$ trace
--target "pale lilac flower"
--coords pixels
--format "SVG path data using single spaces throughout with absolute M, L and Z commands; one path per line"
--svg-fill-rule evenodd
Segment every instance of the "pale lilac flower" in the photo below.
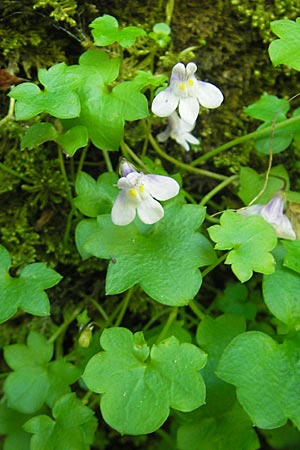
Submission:
M 154 99 L 152 105 L 152 112 L 158 116 L 163 117 L 170 116 L 176 109 L 179 104 L 179 114 L 184 121 L 191 124 L 195 122 L 199 113 L 200 105 L 209 108 L 217 108 L 222 102 L 224 97 L 221 91 L 213 84 L 201 81 L 196 78 L 194 74 L 197 69 L 196 63 L 188 63 L 186 67 L 183 63 L 178 63 L 173 68 L 170 81 L 170 86 L 158 94 Z
M 112 222 L 116 225 L 122 226 L 131 223 L 134 219 L 137 213 L 142 222 L 146 224 L 152 224 L 160 220 L 164 215 L 164 211 L 162 205 L 156 200 L 167 200 L 177 195 L 179 191 L 179 185 L 175 180 L 169 177 L 160 175 L 139 173 L 125 160 L 120 165 L 121 172 L 123 176 L 119 179 L 117 185 L 120 191 L 111 211 Z
M 200 143 L 198 139 L 193 136 L 190 132 L 194 129 L 195 124 L 190 124 L 181 119 L 175 111 L 168 118 L 168 124 L 166 129 L 162 132 L 157 135 L 158 142 L 164 142 L 170 137 L 183 147 L 185 150 L 189 151 L 190 147 L 189 148 L 189 143 L 196 145 Z
M 266 221 L 272 225 L 276 233 L 277 237 L 285 239 L 294 240 L 296 239 L 296 234 L 292 227 L 291 223 L 287 216 L 283 213 L 284 207 L 284 199 L 281 193 L 277 193 L 266 205 L 258 204 L 243 208 L 238 211 L 241 214 L 246 217 L 253 216 L 259 216 L 263 217 Z

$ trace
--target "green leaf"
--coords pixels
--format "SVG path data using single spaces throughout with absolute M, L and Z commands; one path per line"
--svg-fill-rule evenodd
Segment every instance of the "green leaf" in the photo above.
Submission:
M 54 126 L 50 123 L 36 123 L 29 127 L 24 134 L 21 139 L 21 148 L 22 150 L 26 148 L 31 149 L 45 142 L 50 141 L 56 141 L 57 135 L 58 135 L 57 131 Z
M 94 438 L 94 433 L 97 426 L 97 423 L 92 410 L 82 404 L 76 397 L 75 393 L 71 393 L 63 396 L 56 402 L 53 408 L 53 416 L 55 420 L 45 415 L 40 415 L 32 418 L 25 423 L 24 428 L 28 433 L 33 433 L 34 435 L 31 440 L 30 450 L 64 450 L 68 449 L 73 450 L 89 450 Z
M 251 117 L 264 121 L 265 122 L 256 129 L 259 131 L 269 127 L 274 127 L 264 135 L 254 138 L 254 147 L 260 152 L 264 154 L 269 154 L 271 150 L 273 154 L 279 153 L 287 148 L 292 141 L 295 135 L 299 133 L 300 129 L 300 122 L 287 123 L 285 127 L 280 129 L 274 129 L 275 125 L 287 119 L 286 114 L 290 108 L 289 102 L 285 99 L 280 99 L 277 97 L 264 93 L 257 102 L 245 108 L 245 112 Z
M 146 99 L 145 95 L 139 92 L 140 87 L 135 84 L 134 81 L 126 81 L 121 83 L 114 87 L 110 95 L 106 97 L 105 108 L 107 110 L 107 114 L 113 114 L 115 109 L 126 121 L 132 121 L 147 117 L 149 114 L 147 97 Z
M 118 178 L 114 173 L 109 172 L 102 174 L 98 177 L 97 181 L 85 172 L 80 172 L 77 178 L 75 187 L 77 195 L 73 201 L 75 206 L 85 215 L 89 217 L 96 217 L 101 214 L 110 213 L 113 203 L 117 197 L 118 191 L 116 185 Z
M 256 450 L 260 448 L 260 444 L 257 436 L 249 419 L 237 402 L 231 410 L 225 412 L 222 416 L 216 417 L 203 417 L 199 420 L 193 420 L 192 423 L 187 423 L 179 427 L 178 431 L 177 440 L 178 450 L 200 450 L 199 443 L 201 443 L 201 450 L 252 450 Z
M 274 121 L 273 120 L 277 114 L 282 118 L 285 118 L 286 114 L 289 110 L 290 106 L 289 102 L 285 99 L 279 99 L 278 97 L 264 93 L 257 102 L 249 106 L 244 109 L 247 115 L 256 119 L 266 122 Z
M 101 337 L 100 344 L 104 350 L 91 358 L 82 377 L 89 389 L 97 393 L 102 393 L 100 404 L 101 411 L 104 419 L 111 427 L 123 434 L 131 434 L 135 435 L 150 433 L 156 430 L 164 423 L 168 416 L 170 407 L 182 411 L 191 411 L 204 403 L 205 395 L 205 386 L 198 371 L 203 367 L 206 361 L 206 356 L 203 351 L 191 344 L 187 343 L 180 344 L 178 340 L 174 337 L 169 338 L 157 345 L 153 345 L 151 349 L 147 346 L 142 333 L 133 334 L 125 328 L 113 328 L 104 330 Z
M 299 47 L 300 33 L 300 21 L 298 17 L 295 22 L 291 20 L 284 19 L 271 22 L 271 29 L 273 33 L 277 35 L 281 39 L 277 39 L 272 42 L 269 47 L 269 54 L 273 65 L 285 64 L 293 68 L 293 69 L 300 70 L 300 51 Z
M 12 409 L 8 408 L 7 404 L 2 402 L 0 405 L 0 435 L 5 435 L 3 450 L 30 450 L 30 435 L 23 430 L 23 425 L 30 417 L 30 416 L 22 414 Z
M 120 227 L 112 224 L 110 215 L 98 216 L 97 221 L 81 221 L 76 230 L 76 240 L 79 251 L 84 256 L 93 255 L 99 258 L 110 259 L 106 281 L 106 294 L 111 295 L 121 293 L 138 283 L 148 295 L 161 303 L 176 306 L 188 304 L 201 287 L 201 274 L 198 267 L 215 262 L 215 255 L 208 240 L 197 231 L 205 216 L 205 208 L 194 205 L 181 205 L 174 202 L 170 202 L 165 208 L 165 215 L 163 219 L 151 226 L 142 224 L 138 218 L 129 225 Z
M 286 250 L 287 251 L 284 257 L 283 264 L 284 268 L 290 269 L 298 273 L 300 273 L 300 240 L 297 240 L 293 241 L 282 241 L 282 245 Z
M 92 35 L 93 35 L 95 44 L 99 46 L 104 46 L 112 44 L 117 41 L 121 46 L 126 48 L 131 46 L 134 44 L 137 37 L 146 35 L 146 32 L 141 28 L 132 26 L 126 27 L 121 30 L 118 27 L 118 21 L 112 16 L 106 14 L 101 17 L 96 18 L 89 26 L 92 28 Z
M 4 247 L 0 245 L 0 323 L 4 322 L 14 315 L 19 308 L 28 313 L 40 316 L 49 315 L 50 306 L 47 294 L 43 291 L 55 285 L 63 278 L 58 273 L 51 269 L 47 268 L 44 263 L 34 263 L 27 266 L 21 270 L 18 277 L 11 277 L 9 271 L 11 262 L 9 254 Z
M 33 331 L 28 335 L 27 344 L 15 344 L 4 348 L 4 356 L 7 363 L 14 371 L 10 373 L 5 381 L 4 390 L 7 400 L 8 406 L 20 412 L 29 414 L 37 411 L 46 403 L 50 406 L 62 395 L 70 390 L 69 385 L 78 379 L 79 375 L 79 370 L 69 363 L 62 360 L 58 360 L 53 362 L 49 362 L 52 357 L 53 351 L 53 345 L 48 343 L 44 337 L 38 333 Z
M 8 96 L 16 99 L 15 112 L 17 120 L 27 120 L 43 112 L 48 113 L 55 117 L 63 119 L 77 117 L 80 112 L 80 101 L 78 95 L 75 91 L 80 81 L 79 75 L 73 73 L 72 68 L 70 68 L 64 63 L 60 63 L 55 65 L 48 69 L 40 69 L 38 72 L 39 81 L 45 86 L 43 91 L 36 85 L 32 83 L 23 83 L 13 88 Z
M 226 285 L 224 292 L 219 294 L 214 302 L 214 306 L 218 309 L 225 313 L 236 314 L 245 317 L 246 319 L 253 320 L 256 314 L 256 307 L 254 303 L 249 300 L 248 295 L 248 290 L 245 285 L 238 283 L 233 283 L 231 282 Z
M 64 149 L 68 156 L 74 156 L 75 152 L 80 148 L 85 147 L 88 143 L 88 129 L 84 126 L 79 125 L 71 128 L 65 133 L 57 136 L 56 140 Z
M 300 275 L 297 273 L 283 266 L 283 264 L 285 253 L 284 247 L 278 246 L 275 253 L 276 261 L 275 270 L 273 274 L 264 276 L 263 281 L 263 292 L 264 300 L 269 309 L 275 317 L 292 328 L 300 329 L 300 305 L 299 301 L 300 281 Z
M 207 395 L 206 404 L 186 418 L 184 417 L 183 425 L 179 427 L 177 436 L 178 448 L 182 450 L 198 450 L 201 441 L 201 450 L 238 450 L 242 449 L 251 450 L 259 448 L 259 443 L 251 422 L 236 400 L 234 388 L 216 376 L 215 371 L 221 355 L 225 348 L 234 337 L 244 332 L 246 328 L 245 320 L 241 317 L 226 314 L 215 319 L 207 316 L 203 319 L 198 327 L 196 337 L 198 345 L 208 353 L 208 362 L 201 372 L 207 389 Z
M 266 174 L 258 174 L 254 169 L 247 167 L 242 167 L 240 171 L 240 188 L 238 194 L 246 206 L 263 190 Z M 289 176 L 283 165 L 273 166 L 270 172 L 267 184 L 263 192 L 254 203 L 267 204 L 278 191 L 284 188 L 289 188 Z
M 277 245 L 277 239 L 274 231 L 271 225 L 262 218 L 257 216 L 254 216 L 246 218 L 239 214 L 231 211 L 225 211 L 222 215 L 220 221 L 221 225 L 214 225 L 208 229 L 209 234 L 212 240 L 216 243 L 215 248 L 221 250 L 230 250 L 224 264 L 231 264 L 233 272 L 242 283 L 252 278 L 253 271 L 266 274 L 271 274 L 274 270 L 274 259 L 270 252 Z
M 278 344 L 270 337 L 262 332 L 252 331 L 242 334 L 233 339 L 222 355 L 218 369 L 216 374 L 223 380 L 236 386 L 238 400 L 252 420 L 253 424 L 261 428 L 269 429 L 283 426 L 289 418 L 298 426 L 300 418 L 300 388 L 299 381 L 300 373 L 299 362 L 300 352 L 299 337 L 294 340 L 287 340 L 282 344 Z

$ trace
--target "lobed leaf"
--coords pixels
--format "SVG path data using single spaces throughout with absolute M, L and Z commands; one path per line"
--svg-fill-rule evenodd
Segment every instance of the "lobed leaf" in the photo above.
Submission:
M 300 21 L 298 17 L 295 21 L 284 19 L 271 22 L 271 29 L 273 33 L 277 35 L 281 39 L 277 39 L 272 42 L 269 47 L 269 55 L 273 65 L 285 64 L 291 67 L 296 70 L 300 70 L 300 51 L 299 47 L 300 33 Z
M 92 410 L 82 404 L 80 400 L 76 398 L 75 392 L 63 396 L 57 400 L 52 409 L 54 420 L 48 416 L 44 415 L 35 416 L 24 424 L 25 431 L 33 434 L 30 445 L 31 450 L 61 450 L 71 449 L 74 450 L 89 450 L 92 443 L 97 425 L 97 423 Z
M 251 419 L 254 425 L 264 429 L 270 429 L 283 426 L 289 418 L 299 427 L 300 419 L 300 391 L 299 382 L 300 370 L 298 362 L 300 355 L 299 336 L 295 336 L 294 340 L 287 340 L 280 344 L 276 343 L 270 336 L 258 331 L 249 331 L 234 338 L 225 350 L 220 361 L 217 374 L 223 380 L 236 386 L 237 398 Z
M 137 37 L 146 35 L 146 32 L 141 28 L 133 26 L 126 27 L 122 29 L 118 29 L 118 21 L 112 16 L 106 14 L 102 16 L 97 18 L 89 25 L 92 29 L 92 35 L 93 35 L 95 44 L 99 46 L 104 46 L 112 44 L 117 41 L 121 46 L 126 48 L 131 46 L 134 44 Z
M 30 414 L 39 410 L 45 403 L 51 406 L 62 395 L 70 391 L 69 385 L 78 379 L 79 375 L 79 370 L 69 363 L 63 360 L 50 361 L 52 357 L 53 349 L 53 345 L 48 343 L 44 337 L 33 330 L 28 336 L 27 340 L 27 344 L 15 344 L 4 348 L 4 356 L 7 363 L 14 371 L 9 374 L 4 384 L 4 391 L 8 402 L 8 406 L 22 413 Z
M 88 363 L 83 376 L 84 381 L 90 390 L 101 394 L 100 407 L 104 420 L 112 427 L 123 434 L 144 434 L 153 432 L 161 426 L 168 417 L 170 407 L 182 411 L 191 411 L 204 403 L 205 395 L 205 386 L 198 371 L 203 367 L 206 361 L 206 354 L 194 345 L 187 343 L 180 344 L 176 337 L 171 337 L 150 349 L 144 340 L 142 333 L 133 334 L 125 328 L 113 328 L 104 330 L 100 339 L 100 343 L 104 351 L 94 355 Z
M 263 281 L 263 296 L 265 302 L 272 314 L 282 322 L 288 325 L 289 327 L 299 329 L 300 325 L 300 305 L 299 301 L 300 281 L 300 274 L 284 266 L 285 254 L 286 253 L 283 247 L 278 246 L 274 253 L 276 260 L 275 270 L 273 274 L 264 276 Z M 298 255 L 299 253 L 299 245 L 298 247 Z
M 230 250 L 224 264 L 231 264 L 233 272 L 241 282 L 247 281 L 253 276 L 253 271 L 266 274 L 271 274 L 274 270 L 274 259 L 270 252 L 277 245 L 277 239 L 274 231 L 271 225 L 262 218 L 257 216 L 253 216 L 246 218 L 236 212 L 226 211 L 222 215 L 220 221 L 220 225 L 214 225 L 209 228 L 208 232 L 212 240 L 216 243 L 215 248 L 221 250 Z
M 198 268 L 203 265 L 212 264 L 215 260 L 215 255 L 209 241 L 197 231 L 204 219 L 206 209 L 195 205 L 181 205 L 171 201 L 166 207 L 164 218 L 152 226 L 142 224 L 138 218 L 133 223 L 122 227 L 112 224 L 110 215 L 99 216 L 96 221 L 81 221 L 76 230 L 76 241 L 79 251 L 84 257 L 93 255 L 99 258 L 110 259 L 106 281 L 106 294 L 111 295 L 123 292 L 138 283 L 148 295 L 161 303 L 176 306 L 187 304 L 196 295 L 201 285 L 201 274 Z
M 47 268 L 44 263 L 34 263 L 27 266 L 21 270 L 18 277 L 11 277 L 9 272 L 10 264 L 10 258 L 9 254 L 4 247 L 0 245 L 0 324 L 13 316 L 19 308 L 28 313 L 41 316 L 49 315 L 50 306 L 48 298 L 44 290 L 54 286 L 60 281 L 62 277 L 52 269 Z

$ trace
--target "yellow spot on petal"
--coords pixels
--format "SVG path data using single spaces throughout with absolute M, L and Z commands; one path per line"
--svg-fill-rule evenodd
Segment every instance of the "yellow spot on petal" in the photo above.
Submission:
M 137 193 L 135 189 L 134 188 L 130 188 L 132 189 L 129 189 L 129 193 L 132 197 L 136 198 L 137 197 Z
M 192 79 L 190 79 L 187 81 L 188 85 L 188 86 L 192 87 L 194 84 L 194 80 Z
M 183 91 L 186 89 L 186 83 L 185 82 L 181 82 L 178 84 L 178 88 Z
M 140 193 L 143 193 L 144 191 L 145 190 L 143 185 L 139 185 L 138 189 Z

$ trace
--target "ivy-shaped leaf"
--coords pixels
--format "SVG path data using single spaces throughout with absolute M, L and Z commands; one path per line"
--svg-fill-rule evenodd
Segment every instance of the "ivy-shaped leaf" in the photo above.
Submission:
M 263 279 L 263 294 L 265 302 L 272 314 L 282 322 L 293 328 L 299 329 L 300 325 L 300 304 L 299 300 L 300 284 L 300 274 L 284 266 L 285 250 L 279 245 L 274 253 L 276 258 L 275 272 L 270 275 L 265 275 Z
M 290 110 L 290 105 L 286 99 L 280 99 L 277 97 L 264 93 L 257 102 L 245 108 L 246 114 L 256 119 L 264 121 L 264 123 L 257 128 L 257 131 L 261 131 L 266 128 L 274 126 L 287 119 L 286 114 Z M 264 154 L 269 154 L 271 149 L 273 154 L 279 153 L 287 148 L 291 143 L 294 137 L 300 130 L 300 117 L 299 121 L 293 122 L 280 129 L 274 129 L 261 136 L 254 138 L 254 147 L 260 152 Z
M 300 274 L 300 240 L 296 240 L 294 241 L 282 241 L 282 244 L 286 251 L 283 262 L 283 266 L 296 272 Z
M 277 39 L 272 42 L 269 47 L 269 54 L 273 65 L 285 64 L 293 68 L 293 69 L 300 70 L 300 51 L 299 47 L 300 33 L 300 18 L 297 18 L 296 21 L 288 20 L 286 19 L 273 21 L 270 26 L 273 33 L 277 35 L 281 39 Z
M 147 345 L 141 332 L 133 334 L 127 329 L 123 328 L 113 328 L 104 330 L 100 339 L 100 343 L 104 351 L 93 356 L 87 365 L 83 378 L 89 389 L 97 393 L 101 393 L 100 407 L 104 420 L 113 428 L 123 434 L 131 434 L 135 435 L 150 433 L 156 430 L 164 423 L 168 416 L 170 407 L 182 411 L 190 411 L 202 405 L 205 399 L 205 387 L 199 371 L 205 364 L 206 356 L 204 352 L 192 344 L 186 343 L 180 344 L 178 340 L 174 337 L 169 338 L 157 345 L 153 345 L 151 350 Z
M 240 186 L 238 196 L 241 198 L 245 205 L 248 205 L 263 189 L 265 182 L 266 173 L 260 174 L 250 167 L 242 167 L 240 171 Z M 288 174 L 283 165 L 273 166 L 270 172 L 267 185 L 266 186 L 263 193 L 258 197 L 255 203 L 267 204 L 278 191 L 284 188 L 288 189 L 290 183 Z
M 53 344 L 48 343 L 44 337 L 36 332 L 32 331 L 27 338 L 27 344 L 16 344 L 8 346 L 4 348 L 4 356 L 7 363 L 14 371 L 9 374 L 4 384 L 4 391 L 8 402 L 8 406 L 22 413 L 30 414 L 39 410 L 45 403 L 50 406 L 62 395 L 70 391 L 69 385 L 75 382 L 78 378 L 80 374 L 79 370 L 69 363 L 63 360 L 57 360 L 50 363 L 53 353 Z
M 79 58 L 79 66 L 71 66 L 74 73 L 80 76 L 81 81 L 78 91 L 81 103 L 81 109 L 80 116 L 76 119 L 66 121 L 62 122 L 67 129 L 77 125 L 85 126 L 93 144 L 98 148 L 108 150 L 118 150 L 124 131 L 125 119 L 130 121 L 143 118 L 149 115 L 147 98 L 140 91 L 144 85 L 133 80 L 120 83 L 112 89 L 108 85 L 118 77 L 120 60 L 115 58 L 110 58 L 108 54 L 101 50 L 88 50 Z
M 253 271 L 266 274 L 271 274 L 274 270 L 274 259 L 271 252 L 278 242 L 274 231 L 271 225 L 262 218 L 257 216 L 253 216 L 246 218 L 240 214 L 226 210 L 222 215 L 220 221 L 220 225 L 213 225 L 208 230 L 211 239 L 216 243 L 215 248 L 219 250 L 230 250 L 224 264 L 231 264 L 233 272 L 241 282 L 247 281 L 253 276 Z
M 92 34 L 94 38 L 94 41 L 97 46 L 104 46 L 112 44 L 117 41 L 121 46 L 126 48 L 131 46 L 134 44 L 137 37 L 146 35 L 146 32 L 141 28 L 133 26 L 126 27 L 122 29 L 119 29 L 117 19 L 112 16 L 106 14 L 102 16 L 97 18 L 89 25 L 92 29 Z
M 50 305 L 48 297 L 44 290 L 56 285 L 60 281 L 62 277 L 52 269 L 47 268 L 45 263 L 34 263 L 29 265 L 22 269 L 17 277 L 11 277 L 9 271 L 11 263 L 10 255 L 4 247 L 0 245 L 0 323 L 4 322 L 14 315 L 19 308 L 31 314 L 41 316 L 49 315 L 50 311 Z
M 105 214 L 110 212 L 114 201 L 116 199 L 117 193 L 115 186 L 117 182 L 118 178 L 113 172 L 101 174 L 98 178 L 97 181 L 85 172 L 80 172 L 77 177 L 75 187 L 77 195 L 73 201 L 76 207 L 85 215 L 89 217 L 96 217 L 101 214 Z
M 32 416 L 28 415 L 22 414 L 12 409 L 8 408 L 6 403 L 2 402 L 0 405 L 0 435 L 5 435 L 3 450 L 30 450 L 30 434 L 26 433 L 23 428 L 23 424 Z
M 293 421 L 295 425 L 299 427 L 300 419 L 300 371 L 299 362 L 300 354 L 299 335 L 292 340 L 287 340 L 282 344 L 277 343 L 269 336 L 259 331 L 251 331 L 242 334 L 233 339 L 223 353 L 218 367 L 217 374 L 223 380 L 236 386 L 238 400 L 250 417 L 254 425 L 268 429 L 280 427 L 289 419 Z
M 84 405 L 76 397 L 75 393 L 71 393 L 63 396 L 57 400 L 53 407 L 52 412 L 54 420 L 46 415 L 40 415 L 28 420 L 24 425 L 25 431 L 33 434 L 30 445 L 30 450 L 64 450 L 68 449 L 77 450 L 89 450 L 93 440 L 97 424 L 93 411 Z
M 76 240 L 79 251 L 84 257 L 93 255 L 97 257 L 110 260 L 106 281 L 106 294 L 111 295 L 121 293 L 138 283 L 146 293 L 160 303 L 176 306 L 185 305 L 197 294 L 202 282 L 201 274 L 198 268 L 203 265 L 212 264 L 215 260 L 215 255 L 209 241 L 197 231 L 205 216 L 205 208 L 194 205 L 182 205 L 171 201 L 165 208 L 165 215 L 163 219 L 151 226 L 142 224 L 138 218 L 129 225 L 120 227 L 112 224 L 110 215 L 103 215 L 94 220 L 83 221 L 79 223 L 76 232 Z
M 40 69 L 38 72 L 38 77 L 41 83 L 44 87 L 43 91 L 36 85 L 32 83 L 23 83 L 13 88 L 9 94 L 9 96 L 16 99 L 15 112 L 17 120 L 27 120 L 43 112 L 48 113 L 55 117 L 63 119 L 79 116 L 80 110 L 80 101 L 78 95 L 75 91 L 81 79 L 75 74 L 70 69 L 65 63 L 60 63 L 55 65 L 48 69 Z
M 36 123 L 30 126 L 22 137 L 21 140 L 21 148 L 22 150 L 26 148 L 31 149 L 43 143 L 51 140 L 56 141 L 58 134 L 57 130 L 55 128 L 51 123 L 46 123 Z

